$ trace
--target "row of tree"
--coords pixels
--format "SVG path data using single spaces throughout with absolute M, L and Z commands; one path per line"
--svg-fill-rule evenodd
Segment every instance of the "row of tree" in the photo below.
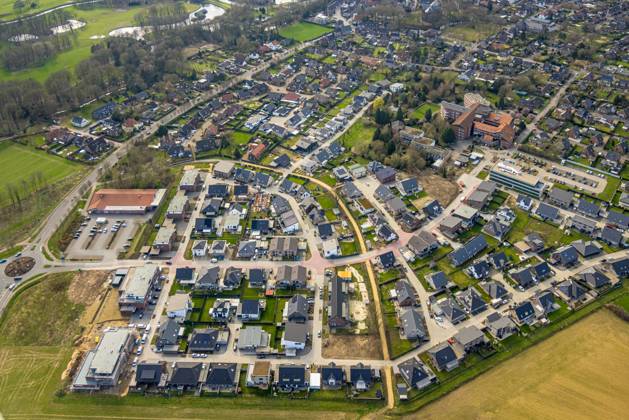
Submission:
M 70 35 L 59 35 L 42 41 L 19 43 L 7 46 L 2 52 L 2 62 L 5 69 L 9 71 L 17 71 L 29 68 L 41 66 L 47 61 L 57 55 L 60 52 L 72 48 L 73 43 Z

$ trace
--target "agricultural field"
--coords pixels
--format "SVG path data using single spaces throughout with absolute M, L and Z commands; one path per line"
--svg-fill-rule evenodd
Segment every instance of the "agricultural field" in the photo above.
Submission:
M 575 418 L 623 418 L 629 409 L 629 400 L 624 398 L 629 381 L 629 365 L 625 362 L 629 356 L 629 329 L 626 323 L 608 311 L 601 310 L 525 352 L 502 364 L 418 412 L 417 416 L 423 419 L 452 418 L 536 418 L 554 419 Z M 518 378 L 518 380 L 505 380 L 505 378 Z
M 0 181 L 0 206 L 8 204 L 9 200 L 6 189 L 10 185 L 15 185 L 19 190 L 21 185 L 24 181 L 30 186 L 31 179 L 36 173 L 40 173 L 45 181 L 49 184 L 54 183 L 81 169 L 81 165 L 25 146 L 5 141 L 0 144 L 0 165 L 3 175 Z
M 279 30 L 279 35 L 285 38 L 291 39 L 300 42 L 306 42 L 320 37 L 333 31 L 333 29 L 328 27 L 323 26 L 307 22 L 300 22 L 284 27 Z

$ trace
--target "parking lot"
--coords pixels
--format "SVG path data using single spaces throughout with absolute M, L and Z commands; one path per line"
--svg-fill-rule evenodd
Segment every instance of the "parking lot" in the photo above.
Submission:
M 147 215 L 107 215 L 103 216 L 92 216 L 85 220 L 81 225 L 80 229 L 75 232 L 73 241 L 70 244 L 66 251 L 66 258 L 73 259 L 87 259 L 108 260 L 115 259 L 119 252 L 124 251 L 126 246 L 131 242 L 140 225 L 146 221 L 151 216 Z

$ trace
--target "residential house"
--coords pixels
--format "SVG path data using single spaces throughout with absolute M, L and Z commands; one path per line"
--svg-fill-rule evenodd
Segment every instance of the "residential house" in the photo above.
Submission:
M 587 284 L 590 288 L 595 289 L 605 286 L 611 283 L 610 278 L 595 267 L 588 267 L 580 272 L 578 275 L 581 280 Z
M 479 348 L 484 346 L 488 341 L 483 332 L 474 325 L 470 325 L 463 328 L 458 331 L 453 337 L 455 345 L 459 346 L 461 353 L 468 353 L 473 351 Z
M 424 325 L 424 320 L 421 314 L 417 310 L 410 308 L 402 311 L 399 315 L 400 327 L 402 336 L 409 340 L 424 340 L 428 338 L 428 334 Z
M 417 258 L 422 258 L 426 256 L 435 250 L 439 247 L 439 243 L 432 234 L 426 231 L 422 230 L 413 235 L 408 242 L 407 247 L 414 253 Z
M 402 377 L 409 387 L 419 390 L 423 389 L 437 381 L 436 377 L 430 369 L 416 358 L 412 357 L 398 365 L 398 369 Z
M 301 391 L 307 389 L 309 385 L 309 372 L 304 365 L 289 365 L 283 364 L 278 366 L 275 383 L 280 391 L 287 392 Z
M 270 381 L 271 371 L 271 363 L 267 361 L 256 360 L 254 363 L 248 365 L 246 381 L 247 386 L 252 387 L 257 387 L 261 389 L 268 389 Z
M 482 251 L 488 246 L 484 236 L 478 235 L 473 238 L 467 242 L 462 246 L 456 250 L 452 251 L 448 256 L 452 264 L 457 267 L 465 263 Z
M 309 316 L 309 305 L 307 300 L 305 296 L 299 295 L 293 295 L 288 301 L 285 306 L 285 316 L 288 322 L 295 323 L 304 323 L 308 320 Z
M 218 291 L 220 287 L 220 269 L 218 266 L 214 266 L 207 269 L 203 275 L 199 277 L 195 285 L 195 289 L 201 290 Z
M 328 324 L 332 329 L 339 328 L 344 328 L 350 325 L 349 301 L 348 294 L 348 284 L 342 279 L 335 275 L 331 278 L 329 291 L 330 297 L 328 308 Z
M 275 286 L 278 288 L 289 288 L 298 289 L 305 288 L 307 283 L 308 271 L 304 266 L 293 266 L 283 265 L 278 268 L 276 274 L 276 281 Z
M 436 369 L 440 371 L 444 371 L 448 372 L 458 367 L 460 358 L 455 352 L 451 345 L 446 342 L 437 345 L 433 347 L 427 351 L 429 357 L 433 365 Z
M 498 340 L 503 340 L 507 338 L 517 332 L 517 328 L 512 320 L 508 317 L 506 317 L 496 312 L 489 314 L 484 322 L 488 332 Z
M 350 367 L 349 382 L 353 389 L 359 392 L 369 390 L 373 384 L 374 380 L 374 373 L 370 366 L 359 363 Z
M 236 363 L 210 363 L 207 372 L 205 387 L 209 392 L 235 392 L 238 386 L 239 376 L 239 370 Z
M 345 372 L 343 368 L 335 365 L 333 362 L 328 365 L 320 368 L 321 380 L 321 385 L 322 389 L 340 389 L 345 383 Z

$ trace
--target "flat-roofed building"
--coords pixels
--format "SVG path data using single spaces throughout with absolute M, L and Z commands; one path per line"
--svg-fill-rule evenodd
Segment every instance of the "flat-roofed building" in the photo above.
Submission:
M 95 192 L 92 197 L 88 206 L 88 212 L 96 214 L 143 214 L 155 210 L 164 199 L 166 190 L 162 189 L 102 189 Z
M 539 177 L 529 174 L 523 172 L 521 168 L 516 165 L 502 161 L 493 166 L 490 171 L 490 180 L 497 182 L 499 184 L 516 191 L 536 198 L 540 198 L 547 185 L 541 182 Z
M 103 334 L 95 348 L 87 352 L 85 357 L 74 379 L 71 389 L 75 391 L 86 390 L 98 390 L 102 388 L 115 386 L 127 361 L 129 354 L 134 342 L 134 338 L 129 329 L 116 329 L 107 331 Z
M 161 274 L 160 268 L 156 265 L 150 264 L 148 265 L 133 268 L 127 276 L 125 281 L 119 289 L 119 305 L 121 313 L 133 313 L 139 309 L 143 309 L 147 306 L 150 295 L 151 289 Z

